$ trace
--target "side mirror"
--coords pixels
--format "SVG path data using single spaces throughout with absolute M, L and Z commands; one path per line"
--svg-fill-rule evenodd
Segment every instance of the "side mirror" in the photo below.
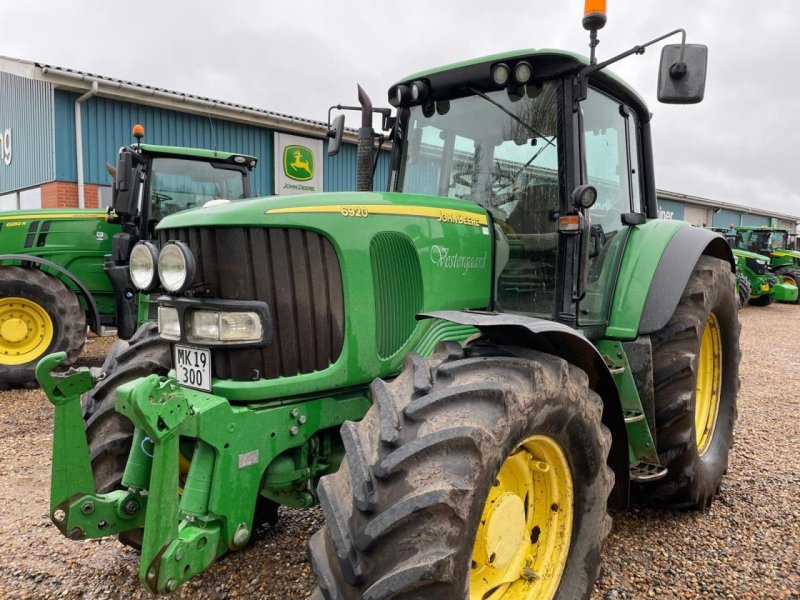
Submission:
M 122 149 L 119 154 L 115 180 L 112 195 L 112 206 L 117 215 L 125 222 L 136 214 L 138 210 L 138 200 L 140 183 L 137 174 L 137 170 L 133 154 L 130 150 Z
M 344 131 L 345 115 L 340 113 L 333 121 L 333 125 L 328 129 L 327 135 L 330 139 L 328 147 L 328 156 L 335 156 L 340 151 L 342 136 Z
M 658 100 L 663 103 L 672 104 L 691 104 L 703 101 L 706 78 L 707 58 L 708 49 L 706 45 L 692 44 L 664 45 L 661 56 L 658 81 Z

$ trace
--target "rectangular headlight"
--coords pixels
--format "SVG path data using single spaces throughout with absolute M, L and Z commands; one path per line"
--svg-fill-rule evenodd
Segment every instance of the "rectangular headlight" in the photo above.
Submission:
M 170 340 L 180 340 L 181 331 L 180 330 L 180 324 L 178 316 L 178 312 L 175 308 L 158 306 L 158 327 L 159 333 L 163 339 Z
M 263 336 L 263 326 L 258 313 L 247 311 L 218 311 L 196 310 L 186 313 L 187 340 L 195 342 L 232 342 L 236 343 L 261 341 Z

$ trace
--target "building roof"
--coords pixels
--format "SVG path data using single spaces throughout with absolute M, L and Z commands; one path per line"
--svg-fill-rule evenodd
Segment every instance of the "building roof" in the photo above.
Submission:
M 684 204 L 713 209 L 717 208 L 724 209 L 750 214 L 772 217 L 794 222 L 800 224 L 800 216 L 792 215 L 755 207 L 736 204 L 695 196 L 662 190 L 657 190 L 657 198 L 662 199 L 676 201 L 680 202 Z
M 97 83 L 99 95 L 131 102 L 143 103 L 169 109 L 213 116 L 318 138 L 326 138 L 327 124 L 323 122 L 264 109 L 158 87 L 59 66 L 7 57 L 0 55 L 0 70 L 24 77 L 50 82 L 57 88 L 80 93 L 87 92 Z M 345 132 L 345 141 L 357 143 L 357 130 L 348 128 Z

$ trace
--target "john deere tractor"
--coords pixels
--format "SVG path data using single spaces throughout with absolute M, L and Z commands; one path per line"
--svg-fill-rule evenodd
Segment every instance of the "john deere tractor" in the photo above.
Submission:
M 761 254 L 769 256 L 770 260 L 769 268 L 775 275 L 780 282 L 800 287 L 800 251 L 791 248 L 796 244 L 795 239 L 796 235 L 786 229 L 762 227 L 737 226 L 736 230 L 738 242 L 737 246 Z M 794 302 L 800 302 L 798 297 Z
M 146 297 L 141 304 L 128 275 L 128 258 L 133 245 L 141 239 L 154 239 L 156 223 L 166 215 L 219 198 L 237 200 L 249 196 L 249 174 L 256 162 L 255 158 L 233 153 L 152 145 L 138 143 L 120 150 L 114 193 L 115 200 L 112 213 L 94 209 L 62 209 L 17 211 L 0 213 L 0 385 L 26 384 L 34 381 L 34 370 L 39 359 L 51 352 L 65 351 L 68 365 L 79 356 L 85 342 L 87 327 L 98 335 L 105 327 L 116 328 L 120 338 L 128 339 L 139 323 L 149 318 Z M 144 132 L 138 125 L 135 131 L 140 139 Z
M 779 251 L 780 257 L 771 252 L 770 239 L 772 234 L 766 236 L 762 234 L 765 230 L 731 226 L 730 228 L 713 228 L 713 230 L 723 234 L 731 247 L 737 262 L 737 281 L 740 298 L 740 302 L 758 306 L 767 306 L 776 301 L 781 302 L 794 303 L 798 302 L 798 289 L 796 281 L 800 282 L 800 271 L 791 266 L 791 255 L 794 251 L 784 249 Z M 776 268 L 770 265 L 776 261 L 783 261 L 784 264 Z M 750 248 L 764 251 L 764 255 L 745 249 Z M 784 236 L 776 236 L 776 243 L 781 243 L 780 239 L 786 240 Z M 755 231 L 758 235 L 752 235 L 747 231 Z M 742 282 L 746 279 L 747 283 Z
M 775 302 L 796 302 L 798 295 L 798 290 L 792 281 L 786 280 L 779 281 L 775 274 L 769 272 L 770 257 L 741 249 L 743 245 L 741 237 L 734 228 L 715 228 L 711 229 L 726 236 L 736 261 L 736 285 L 739 298 L 740 307 L 749 304 L 757 306 L 768 306 Z
M 314 598 L 587 598 L 600 568 L 601 546 L 611 527 L 608 506 L 626 506 L 631 495 L 657 505 L 705 508 L 719 490 L 732 441 L 738 386 L 739 332 L 733 256 L 722 236 L 678 222 L 658 220 L 649 110 L 636 92 L 605 68 L 617 59 L 643 51 L 651 42 L 604 62 L 557 50 L 520 50 L 432 69 L 403 78 L 390 88 L 392 156 L 388 193 L 369 192 L 374 161 L 371 102 L 362 91 L 358 192 L 249 200 L 171 214 L 156 227 L 160 250 L 142 241 L 131 250 L 130 275 L 143 293 L 158 289 L 158 330 L 169 346 L 167 373 L 124 381 L 111 370 L 85 399 L 93 415 L 84 423 L 79 397 L 94 384 L 91 371 L 53 375 L 64 354 L 48 356 L 36 373 L 56 408 L 50 515 L 58 529 L 73 540 L 113 535 L 141 548 L 139 576 L 152 592 L 172 591 L 229 551 L 244 547 L 258 526 L 277 519 L 277 506 L 308 507 L 320 502 L 327 524 L 310 539 L 309 556 L 319 584 Z M 678 44 L 663 48 L 658 97 L 668 103 L 698 102 L 704 94 L 705 46 Z M 595 45 L 606 14 L 588 9 L 584 22 Z M 131 344 L 132 359 L 151 360 L 148 349 Z

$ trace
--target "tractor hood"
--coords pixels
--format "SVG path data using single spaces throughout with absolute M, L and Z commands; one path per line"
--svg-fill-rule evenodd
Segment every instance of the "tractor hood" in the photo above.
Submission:
M 193 227 L 214 226 L 285 226 L 292 215 L 328 215 L 356 221 L 376 216 L 415 217 L 462 225 L 487 227 L 488 223 L 486 211 L 474 202 L 433 196 L 409 194 L 374 192 L 340 192 L 283 197 L 275 196 L 227 203 L 210 204 L 204 207 L 185 211 L 164 218 L 158 225 L 158 230 Z
M 800 251 L 785 249 L 779 249 L 772 252 L 772 256 L 777 257 L 789 257 L 800 260 Z
M 736 249 L 732 249 L 733 254 L 737 257 L 748 258 L 765 261 L 767 263 L 769 262 L 770 258 L 767 256 L 752 252 L 743 250 Z
M 107 215 L 106 211 L 99 209 L 34 209 L 32 210 L 22 210 L 4 211 L 0 212 L 0 223 L 3 227 L 12 226 L 13 224 L 22 225 L 16 222 L 29 222 L 32 220 L 51 220 L 105 218 Z

